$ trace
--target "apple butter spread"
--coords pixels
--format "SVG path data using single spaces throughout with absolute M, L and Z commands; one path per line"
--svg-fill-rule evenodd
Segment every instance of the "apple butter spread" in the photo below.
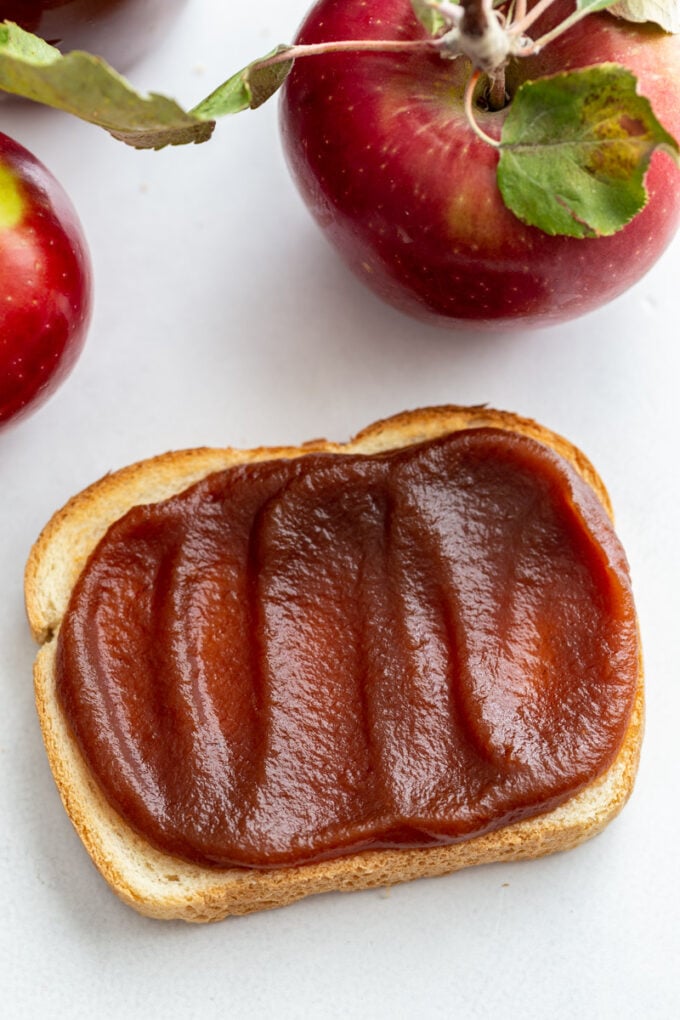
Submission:
M 264 868 L 305 863 L 371 848 L 415 847 L 460 841 L 555 807 L 608 769 L 623 742 L 638 681 L 637 629 L 625 556 L 596 494 L 559 455 L 532 439 L 498 429 L 480 428 L 372 456 L 316 453 L 237 466 L 210 476 L 167 502 L 135 507 L 108 530 L 79 578 L 58 638 L 57 695 L 85 760 L 109 802 L 136 831 L 165 852 L 202 864 Z

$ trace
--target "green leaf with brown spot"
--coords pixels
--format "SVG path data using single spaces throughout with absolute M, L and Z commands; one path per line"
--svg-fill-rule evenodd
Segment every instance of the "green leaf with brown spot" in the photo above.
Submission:
M 206 141 L 211 135 L 215 124 L 210 119 L 185 111 L 173 100 L 157 94 L 142 96 L 124 79 L 99 58 L 77 51 L 65 55 L 39 38 L 11 23 L 0 23 L 0 89 L 60 109 L 106 129 L 115 137 L 137 148 L 152 148 Z
M 648 198 L 643 179 L 655 150 L 663 149 L 678 160 L 679 145 L 657 120 L 647 99 L 636 92 L 636 79 L 626 68 L 613 64 L 604 64 L 523 84 L 515 95 L 503 128 L 498 169 L 498 183 L 506 205 L 522 221 L 552 235 L 587 237 L 611 235 L 621 229 L 644 207 Z

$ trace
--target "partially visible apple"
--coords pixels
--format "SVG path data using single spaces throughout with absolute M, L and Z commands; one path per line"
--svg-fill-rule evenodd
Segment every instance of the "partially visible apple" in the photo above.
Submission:
M 330 53 L 297 60 L 284 88 L 281 109 L 282 135 L 292 173 L 317 222 L 354 272 L 384 300 L 422 319 L 452 326 L 462 320 L 496 326 L 554 323 L 588 312 L 624 292 L 650 268 L 674 235 L 680 215 L 680 171 L 663 151 L 655 153 L 646 179 L 650 202 L 632 222 L 613 236 L 590 239 L 554 237 L 522 224 L 504 205 L 496 183 L 497 151 L 474 136 L 463 113 L 462 94 L 471 67 L 463 57 L 451 62 L 426 52 L 407 53 Z M 640 92 L 649 98 L 659 120 L 670 133 L 680 138 L 680 36 L 671 36 L 651 25 L 634 25 L 602 14 L 587 17 L 535 56 L 510 62 L 506 82 L 511 93 L 525 80 L 604 62 L 624 64 L 638 77 Z M 344 39 L 418 39 L 426 36 L 408 0 L 320 0 L 309 13 L 296 42 L 305 44 Z M 477 110 L 477 120 L 486 133 L 498 139 L 505 113 Z M 542 32 L 574 9 L 572 0 L 557 0 L 539 25 Z
M 0 132 L 0 429 L 33 411 L 47 399 L 71 371 L 84 343 L 91 313 L 91 271 L 89 255 L 77 215 L 65 192 L 49 171 L 22 146 Z
M 0 21 L 7 20 L 15 22 L 25 29 L 39 35 L 62 50 L 84 49 L 103 57 L 118 70 L 125 70 L 157 45 L 186 0 L 0 0 Z

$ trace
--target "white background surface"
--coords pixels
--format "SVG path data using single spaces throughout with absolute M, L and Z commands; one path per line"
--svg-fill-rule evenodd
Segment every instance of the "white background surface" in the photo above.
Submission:
M 133 152 L 86 125 L 44 109 L 0 106 L 0 127 L 33 150 L 60 178 L 81 212 L 96 270 L 96 311 L 87 347 L 72 377 L 44 409 L 0 439 L 0 978 L 3 1016 L 14 1017 L 669 1017 L 679 1015 L 680 887 L 677 868 L 680 698 L 678 479 L 680 352 L 677 309 L 680 241 L 636 288 L 602 311 L 553 330 L 484 336 L 426 328 L 381 305 L 346 272 L 311 223 L 288 178 L 277 139 L 276 104 L 221 124 L 211 144 L 154 154 Z M 632 569 L 644 640 L 648 681 L 647 735 L 636 794 L 621 816 L 601 837 L 573 852 L 532 863 L 489 867 L 382 891 L 312 898 L 286 909 L 200 928 L 146 920 L 118 902 L 95 872 L 64 814 L 48 769 L 32 702 L 31 669 L 34 649 L 24 618 L 21 575 L 29 548 L 46 520 L 70 495 L 108 471 L 169 448 L 293 443 L 322 435 L 341 441 L 369 422 L 404 408 L 440 402 L 487 403 L 537 418 L 585 449 L 608 483 Z M 140 87 L 162 89 L 191 105 L 243 63 L 291 37 L 305 10 L 305 0 L 236 5 L 194 0 L 163 48 L 129 75 Z

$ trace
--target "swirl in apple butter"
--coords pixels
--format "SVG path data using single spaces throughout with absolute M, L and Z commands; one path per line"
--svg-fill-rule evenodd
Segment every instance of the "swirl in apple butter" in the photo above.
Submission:
M 57 694 L 84 757 L 112 807 L 160 850 L 205 865 L 268 868 L 320 860 L 370 848 L 415 847 L 456 842 L 549 810 L 607 771 L 623 741 L 638 683 L 638 638 L 626 559 L 606 513 L 593 491 L 562 457 L 533 439 L 496 429 L 479 427 L 395 451 L 369 456 L 312 453 L 295 459 L 252 462 L 217 473 L 163 503 L 135 507 L 107 531 L 77 582 L 58 638 Z

